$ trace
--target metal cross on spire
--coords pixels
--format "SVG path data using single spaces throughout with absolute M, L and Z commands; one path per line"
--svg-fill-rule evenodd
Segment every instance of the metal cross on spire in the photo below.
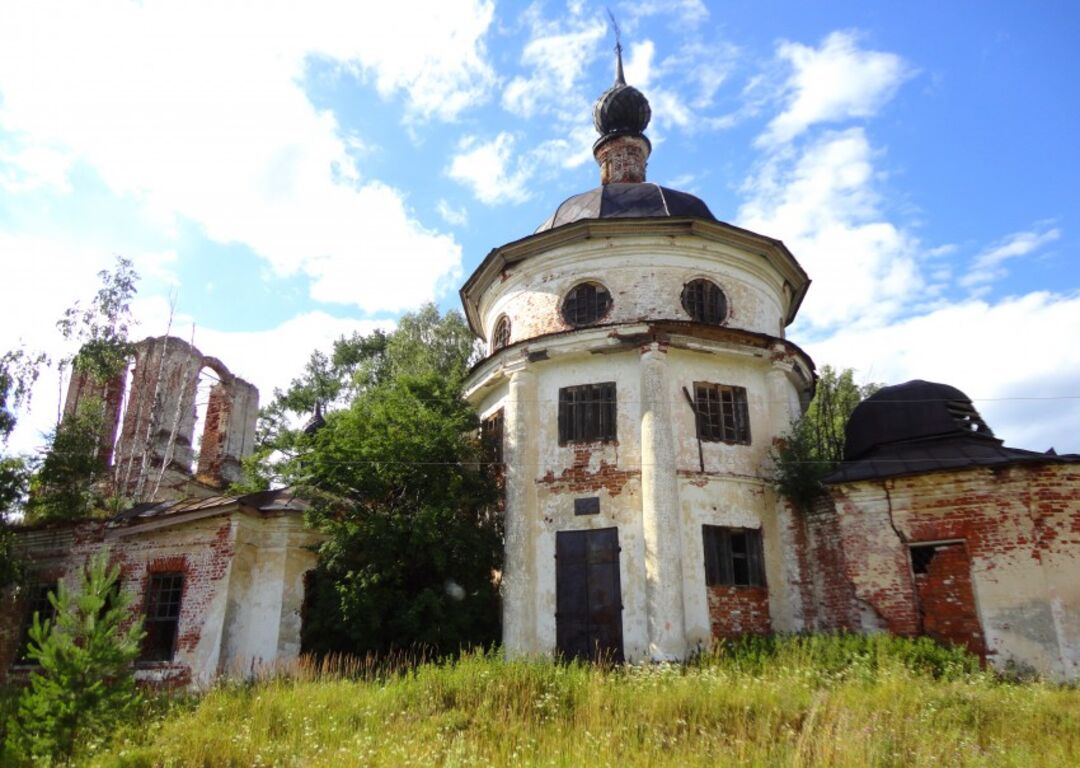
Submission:
M 615 84 L 618 85 L 625 85 L 626 83 L 624 75 L 622 57 L 621 32 L 616 20 L 610 8 L 606 9 L 610 24 L 615 34 L 616 40 L 615 50 L 617 58 Z

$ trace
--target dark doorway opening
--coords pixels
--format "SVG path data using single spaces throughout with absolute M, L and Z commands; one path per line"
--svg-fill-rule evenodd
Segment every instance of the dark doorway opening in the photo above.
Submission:
M 617 528 L 558 532 L 556 542 L 557 574 L 557 597 L 556 618 L 557 650 L 564 659 L 577 658 L 623 662 L 622 610 L 618 536 Z

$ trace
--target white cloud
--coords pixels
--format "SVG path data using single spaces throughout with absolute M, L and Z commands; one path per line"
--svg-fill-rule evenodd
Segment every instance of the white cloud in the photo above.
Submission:
M 508 83 L 503 91 L 502 102 L 504 109 L 520 117 L 531 117 L 538 114 L 556 114 L 560 119 L 572 122 L 578 118 L 589 98 L 582 92 L 582 78 L 588 66 L 598 54 L 598 43 L 608 32 L 604 22 L 598 18 L 587 20 L 574 15 L 563 21 L 555 22 L 543 21 L 535 11 L 530 13 L 531 35 L 522 52 L 521 63 L 533 71 L 528 77 L 517 76 Z
M 461 227 L 467 225 L 468 221 L 468 212 L 464 205 L 455 206 L 444 199 L 439 199 L 436 205 L 436 210 L 440 217 L 449 225 Z
M 0 324 L 0 351 L 24 345 L 31 350 L 48 352 L 55 362 L 75 350 L 61 339 L 54 323 L 76 299 L 88 299 L 99 283 L 96 272 L 114 267 L 115 258 L 108 250 L 59 239 L 19 236 L 0 231 L 0 260 L 5 264 L 5 317 L 19 320 Z M 327 348 L 336 337 L 356 331 L 367 333 L 378 327 L 392 327 L 392 321 L 368 321 L 333 317 L 323 312 L 309 312 L 288 320 L 277 327 L 254 332 L 228 332 L 202 327 L 194 328 L 195 345 L 205 354 L 217 356 L 236 374 L 259 386 L 263 403 L 269 399 L 274 387 L 286 386 L 301 370 L 313 348 Z M 19 414 L 19 422 L 7 448 L 14 452 L 33 451 L 42 445 L 41 435 L 53 427 L 62 393 L 56 368 L 44 371 L 34 389 L 30 412 Z M 139 324 L 130 332 L 133 339 L 165 334 L 169 321 L 169 301 L 162 296 L 138 296 L 131 307 Z M 148 265 L 169 266 L 169 254 L 132 254 L 137 269 L 145 271 Z M 191 337 L 191 318 L 181 315 L 174 318 L 171 333 L 186 340 Z
M 917 265 L 918 242 L 912 236 L 886 219 L 880 208 L 875 187 L 874 152 L 862 128 L 852 128 L 845 131 L 827 133 L 799 153 L 789 150 L 771 153 L 743 187 L 748 197 L 736 216 L 740 226 L 783 240 L 815 282 L 800 312 L 800 320 L 817 331 L 856 321 L 879 323 L 893 316 L 903 307 L 917 302 L 926 287 Z
M 1011 446 L 1041 451 L 1053 446 L 1060 452 L 1080 452 L 1080 346 L 1062 341 L 1080 338 L 1080 294 L 1063 295 L 1046 292 L 1035 292 L 994 303 L 972 300 L 953 304 L 882 327 L 848 326 L 827 339 L 805 343 L 818 365 L 829 364 L 837 368 L 855 367 L 861 380 L 895 384 L 915 378 L 944 382 L 957 387 L 970 396 L 995 433 Z
M 785 109 L 771 121 L 766 131 L 759 139 L 759 144 L 766 146 L 789 142 L 814 124 L 874 116 L 883 104 L 890 100 L 899 86 L 911 73 L 901 58 L 895 54 L 859 49 L 856 36 L 853 32 L 833 32 L 823 42 L 819 49 L 792 42 L 782 42 L 778 49 L 778 57 L 793 69 L 783 88 Z
M 502 132 L 489 142 L 481 142 L 474 137 L 468 137 L 463 140 L 447 171 L 451 178 L 469 187 L 478 200 L 490 206 L 509 202 L 518 203 L 528 199 L 529 193 L 526 184 L 532 172 L 519 160 L 515 160 L 513 152 L 516 140 L 510 133 Z
M 166 229 L 174 216 L 194 221 L 215 241 L 245 243 L 283 275 L 301 271 L 312 277 L 312 295 L 319 300 L 355 304 L 370 311 L 403 309 L 434 297 L 447 278 L 460 270 L 460 245 L 418 223 L 400 191 L 363 177 L 353 158 L 354 137 L 343 137 L 333 114 L 315 109 L 301 87 L 309 57 L 319 56 L 371 80 L 383 95 L 402 94 L 411 117 L 451 119 L 485 98 L 495 80 L 482 44 L 494 7 L 484 0 L 460 0 L 433 5 L 402 2 L 371 8 L 353 4 L 308 3 L 302 11 L 286 6 L 221 2 L 176 5 L 111 2 L 82 5 L 36 3 L 8 6 L 0 32 L 0 123 L 8 135 L 6 186 L 29 183 L 31 171 L 39 183 L 61 186 L 68 161 L 86 162 L 117 195 L 140 201 L 149 217 Z
M 1007 260 L 1025 256 L 1060 238 L 1062 232 L 1057 227 L 1041 231 L 1037 229 L 1013 233 L 979 253 L 975 258 L 970 272 L 961 278 L 960 284 L 967 287 L 977 286 L 992 282 L 1005 276 L 1007 272 L 1002 265 Z

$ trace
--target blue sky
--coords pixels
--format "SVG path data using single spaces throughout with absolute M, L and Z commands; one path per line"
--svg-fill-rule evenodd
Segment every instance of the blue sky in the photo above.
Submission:
M 590 103 L 612 81 L 612 38 L 601 3 L 495 3 L 478 0 L 381 4 L 324 2 L 247 4 L 214 3 L 0 3 L 0 251 L 6 283 L 0 348 L 24 343 L 60 354 L 53 325 L 66 305 L 93 292 L 96 272 L 121 253 L 134 259 L 140 272 L 139 335 L 163 334 L 174 301 L 173 333 L 188 337 L 268 393 L 296 375 L 310 351 L 342 333 L 387 325 L 427 300 L 457 308 L 457 287 L 492 247 L 530 233 L 565 198 L 599 183 L 591 151 Z M 823 364 L 856 368 L 860 379 L 896 383 L 915 377 L 948 382 L 965 389 L 1000 436 L 1019 448 L 1080 450 L 1080 266 L 1077 243 L 1080 209 L 1073 182 L 1080 168 L 1080 67 L 1071 47 L 1080 28 L 1080 10 L 1072 3 L 699 2 L 692 0 L 609 3 L 622 28 L 628 77 L 652 102 L 650 179 L 703 197 L 718 218 L 785 240 L 815 281 L 790 336 Z M 32 447 L 55 416 L 57 379 L 47 373 L 13 445 Z

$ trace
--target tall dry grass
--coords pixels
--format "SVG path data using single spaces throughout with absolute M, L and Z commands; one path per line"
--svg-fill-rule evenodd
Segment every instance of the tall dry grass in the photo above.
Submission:
M 195 703 L 176 707 L 120 733 L 110 752 L 98 755 L 92 764 L 104 766 L 407 766 L 456 765 L 647 766 L 1080 766 L 1080 690 L 1037 682 L 1011 683 L 979 670 L 970 657 L 923 642 L 891 638 L 812 637 L 745 641 L 686 664 L 605 668 L 537 659 L 505 662 L 492 653 L 469 654 L 455 661 L 423 661 L 417 658 L 305 660 L 253 683 L 220 685 Z

